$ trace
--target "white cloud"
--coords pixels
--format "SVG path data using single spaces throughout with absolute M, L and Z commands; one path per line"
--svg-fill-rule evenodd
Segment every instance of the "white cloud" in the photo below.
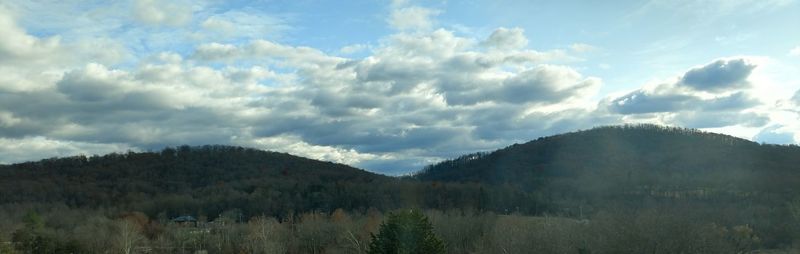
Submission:
M 34 62 L 53 53 L 59 46 L 59 37 L 51 37 L 42 39 L 28 35 L 26 31 L 17 25 L 10 12 L 0 4 L 0 33 L 3 37 L 0 41 L 0 64 L 17 64 L 21 62 Z
M 518 49 L 526 47 L 528 43 L 527 39 L 524 35 L 524 30 L 520 28 L 512 28 L 510 29 L 501 27 L 495 30 L 483 43 L 485 46 L 506 49 Z
M 114 152 L 123 152 L 129 150 L 135 150 L 135 148 L 123 144 L 93 143 L 79 142 L 49 139 L 49 138 L 39 136 L 37 137 L 29 137 L 16 139 L 0 137 L 0 164 L 5 164 L 61 156 L 104 154 Z
M 800 46 L 798 46 L 796 47 L 791 50 L 790 49 L 789 55 L 791 56 L 795 56 L 800 57 Z
M 401 7 L 406 6 L 408 5 L 410 1 L 408 0 L 392 0 L 391 3 L 391 7 L 397 8 Z
M 193 13 L 189 6 L 142 1 L 147 8 L 173 5 L 188 14 L 183 18 L 147 12 L 139 19 L 153 26 L 187 26 L 198 31 L 173 34 L 177 27 L 143 28 L 118 37 L 133 38 L 146 35 L 160 38 L 132 44 L 120 44 L 121 39 L 83 34 L 82 39 L 61 39 L 57 36 L 38 36 L 25 31 L 10 15 L 0 15 L 0 66 L 0 155 L 0 161 L 8 162 L 81 153 L 102 153 L 124 149 L 155 149 L 176 145 L 233 144 L 283 151 L 303 156 L 365 166 L 370 169 L 400 172 L 417 169 L 425 163 L 470 152 L 492 149 L 546 135 L 601 125 L 628 122 L 651 122 L 708 127 L 761 129 L 769 108 L 750 91 L 761 84 L 750 75 L 757 62 L 724 59 L 691 69 L 671 80 L 607 98 L 598 103 L 596 98 L 603 81 L 567 64 L 577 59 L 570 54 L 591 50 L 591 45 L 577 44 L 565 50 L 537 51 L 528 47 L 528 39 L 521 28 L 497 28 L 485 39 L 437 28 L 431 18 L 439 12 L 399 2 L 389 22 L 399 31 L 374 43 L 349 45 L 331 54 L 316 48 L 287 44 L 270 37 L 284 26 L 282 18 L 257 20 L 258 16 L 245 10 Z M 781 122 L 781 132 L 799 129 L 788 120 Z M 192 43 L 170 44 L 170 40 L 188 40 Z M 796 107 L 787 99 L 785 107 Z
M 353 45 L 348 45 L 341 48 L 339 51 L 342 54 L 348 55 L 363 51 L 369 48 L 368 45 L 364 44 L 351 44 Z
M 551 53 L 514 49 L 500 49 L 483 53 L 474 39 L 458 37 L 445 29 L 427 33 L 394 35 L 376 48 L 371 56 L 358 60 L 330 56 L 314 48 L 290 46 L 265 40 L 256 40 L 242 44 L 211 43 L 198 45 L 188 61 L 173 53 L 166 52 L 153 57 L 128 70 L 94 63 L 63 73 L 46 89 L 33 92 L 17 91 L 3 95 L 0 107 L 13 109 L 2 114 L 1 134 L 10 137 L 38 136 L 84 143 L 117 143 L 147 149 L 183 144 L 237 144 L 282 150 L 300 155 L 362 165 L 379 165 L 399 170 L 441 157 L 490 148 L 518 139 L 517 133 L 533 133 L 522 122 L 530 114 L 514 105 L 553 105 L 572 100 L 585 100 L 599 84 L 599 80 L 584 77 L 569 67 L 543 64 Z M 482 127 L 484 114 L 496 115 L 501 113 L 517 115 L 507 120 L 495 119 L 505 128 L 487 129 Z M 11 106 L 30 100 L 47 102 L 23 108 Z M 456 102 L 459 95 L 473 95 L 471 103 Z M 225 68 L 209 68 L 204 64 L 227 63 Z
M 253 13 L 249 11 L 232 10 L 222 13 L 213 15 L 204 20 L 200 25 L 205 31 L 194 34 L 198 39 L 210 39 L 217 42 L 231 40 L 258 39 L 272 38 L 271 39 L 279 38 L 287 31 L 292 28 L 284 19 L 274 16 L 261 13 Z
M 411 6 L 392 10 L 391 14 L 387 21 L 391 27 L 400 30 L 430 30 L 433 26 L 433 22 L 432 17 L 438 15 L 439 11 L 421 7 Z
M 153 0 L 135 0 L 133 10 L 134 16 L 140 21 L 150 25 L 156 25 L 179 26 L 185 25 L 191 21 L 192 17 L 192 7 L 189 2 L 179 1 Z
M 118 144 L 145 149 L 156 149 L 169 145 L 236 144 L 279 150 L 310 157 L 360 165 L 380 166 L 382 170 L 414 170 L 420 163 L 469 152 L 494 148 L 508 143 L 566 130 L 568 116 L 575 114 L 585 117 L 587 112 L 576 109 L 596 92 L 600 82 L 598 78 L 585 77 L 572 68 L 549 63 L 569 57 L 562 52 L 540 52 L 522 48 L 526 40 L 520 30 L 507 29 L 489 52 L 476 39 L 456 36 L 450 31 L 441 29 L 427 32 L 400 33 L 388 37 L 362 60 L 331 56 L 315 48 L 286 45 L 267 40 L 251 40 L 245 43 L 206 43 L 198 45 L 186 60 L 174 53 L 165 52 L 142 61 L 134 67 L 122 68 L 95 63 L 67 69 L 49 78 L 47 85 L 35 90 L 10 90 L 0 96 L 0 108 L 6 109 L 0 115 L 0 135 L 7 138 L 44 137 L 30 142 L 56 140 L 78 144 Z M 527 110 L 536 107 L 553 108 L 552 112 L 534 112 Z M 16 106 L 30 101 L 40 102 L 24 107 Z M 30 77 L 15 77 L 17 83 Z M 63 155 L 50 149 L 50 155 Z M 508 117 L 487 119 L 491 115 Z M 225 68 L 210 68 L 221 63 Z M 584 125 L 590 122 L 570 121 Z M 40 155 L 48 152 L 29 151 Z M 531 129 L 532 123 L 540 127 Z
M 280 135 L 278 136 L 257 138 L 255 139 L 234 140 L 236 144 L 244 145 L 261 149 L 283 152 L 314 159 L 330 161 L 352 165 L 369 160 L 377 160 L 388 157 L 365 153 L 360 153 L 353 149 L 347 149 L 330 146 L 320 146 L 307 143 L 298 137 L 290 135 Z
M 238 57 L 242 54 L 239 49 L 235 46 L 230 44 L 212 43 L 204 44 L 198 46 L 195 51 L 193 57 L 203 60 L 210 61 L 226 60 Z
M 0 126 L 4 127 L 5 128 L 11 127 L 17 125 L 23 121 L 12 114 L 13 113 L 0 111 Z
M 795 144 L 798 142 L 795 138 L 795 131 L 787 128 L 781 125 L 772 125 L 760 131 L 753 139 L 758 142 L 762 142 L 774 144 Z

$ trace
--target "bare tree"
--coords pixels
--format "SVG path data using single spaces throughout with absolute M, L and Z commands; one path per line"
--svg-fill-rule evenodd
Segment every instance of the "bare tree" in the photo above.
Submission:
M 120 249 L 121 253 L 128 254 L 134 253 L 135 248 L 144 238 L 140 233 L 141 229 L 136 223 L 127 219 L 123 219 L 117 223 L 117 238 L 118 248 Z
M 283 231 L 280 224 L 274 218 L 264 217 L 258 217 L 251 220 L 248 224 L 248 248 L 251 253 L 284 253 L 287 251 L 287 247 L 285 243 L 286 238 L 282 235 Z

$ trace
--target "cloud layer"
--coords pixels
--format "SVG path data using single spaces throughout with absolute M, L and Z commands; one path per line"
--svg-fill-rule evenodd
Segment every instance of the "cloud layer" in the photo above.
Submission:
M 263 33 L 286 29 L 280 19 L 259 19 L 267 23 L 252 22 L 252 16 L 242 11 L 229 11 L 197 18 L 192 8 L 176 4 L 162 6 L 158 1 L 136 1 L 131 19 L 151 27 L 191 27 L 187 37 L 197 41 L 188 48 L 161 50 L 142 55 L 133 46 L 99 48 L 116 53 L 100 54 L 86 50 L 85 41 L 33 35 L 16 23 L 12 15 L 0 15 L 0 98 L 0 162 L 6 163 L 60 155 L 160 148 L 177 145 L 228 144 L 250 146 L 356 165 L 392 175 L 412 171 L 432 162 L 465 153 L 492 149 L 542 136 L 600 125 L 633 122 L 650 122 L 700 128 L 740 127 L 764 129 L 763 140 L 788 139 L 768 133 L 784 133 L 786 127 L 768 127 L 771 115 L 753 92 L 759 86 L 750 79 L 759 66 L 746 57 L 720 59 L 689 69 L 677 77 L 617 95 L 597 94 L 604 84 L 601 78 L 587 75 L 569 64 L 582 59 L 567 52 L 585 52 L 595 47 L 577 43 L 564 49 L 532 50 L 523 28 L 498 28 L 481 37 L 462 35 L 450 29 L 436 28 L 433 19 L 440 11 L 401 3 L 393 6 L 386 24 L 397 31 L 368 47 L 358 47 L 366 56 L 351 58 L 310 47 L 292 45 L 262 38 Z M 127 45 L 110 39 L 102 45 Z M 138 55 L 131 61 L 119 61 L 126 55 Z

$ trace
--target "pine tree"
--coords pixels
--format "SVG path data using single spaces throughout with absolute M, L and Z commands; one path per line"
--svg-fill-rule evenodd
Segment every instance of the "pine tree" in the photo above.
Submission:
M 368 254 L 432 254 L 445 253 L 445 243 L 434 234 L 433 228 L 427 217 L 417 210 L 410 210 L 389 214 L 388 219 L 381 225 L 377 236 L 373 234 Z

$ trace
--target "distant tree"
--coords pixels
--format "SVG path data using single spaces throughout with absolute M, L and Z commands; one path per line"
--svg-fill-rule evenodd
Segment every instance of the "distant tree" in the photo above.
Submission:
M 248 231 L 247 238 L 247 244 L 246 248 L 248 253 L 285 253 L 287 250 L 286 242 L 287 240 L 282 225 L 273 218 L 260 216 L 251 219 L 247 225 Z
M 800 198 L 797 198 L 787 203 L 787 206 L 789 210 L 790 214 L 795 221 L 796 222 L 800 224 Z
M 140 233 L 141 229 L 137 223 L 130 219 L 123 219 L 117 223 L 118 233 L 117 235 L 118 245 L 120 252 L 126 254 L 133 253 L 134 248 L 138 245 L 140 241 L 144 240 L 144 237 Z
M 44 221 L 42 217 L 37 213 L 33 211 L 28 211 L 22 219 L 24 224 L 25 224 L 25 227 L 31 230 L 40 230 L 44 228 Z
M 800 198 L 795 198 L 795 199 L 787 203 L 787 207 L 789 211 L 790 219 L 793 230 L 794 235 L 793 236 L 795 243 L 800 242 Z
M 24 227 L 17 230 L 12 234 L 12 241 L 16 249 L 24 253 L 30 253 L 34 254 L 45 253 L 82 253 L 76 241 L 64 238 L 63 236 L 58 235 L 53 231 L 45 227 L 44 219 L 37 212 L 28 212 L 22 219 L 25 225 Z
M 295 230 L 296 238 L 300 243 L 299 247 L 303 253 L 323 253 L 330 252 L 326 249 L 336 242 L 337 234 L 335 226 L 326 215 L 319 213 L 306 213 L 301 215 L 300 223 L 295 224 Z
M 116 221 L 111 220 L 104 216 L 96 215 L 89 218 L 84 222 L 77 225 L 72 232 L 72 236 L 81 243 L 86 253 L 103 253 L 108 251 L 114 249 L 116 242 L 116 234 L 117 226 Z
M 381 225 L 378 235 L 372 235 L 372 240 L 368 253 L 373 254 L 430 254 L 445 253 L 446 249 L 445 244 L 433 231 L 433 227 L 427 218 L 422 213 L 417 210 L 410 210 L 393 213 L 388 215 L 388 219 Z
M 44 228 L 44 220 L 39 214 L 33 211 L 29 211 L 23 216 L 22 220 L 24 224 L 24 227 L 15 231 L 12 235 L 12 242 L 14 242 L 16 249 L 32 253 L 40 253 L 45 244 L 46 245 L 44 237 L 41 236 Z

